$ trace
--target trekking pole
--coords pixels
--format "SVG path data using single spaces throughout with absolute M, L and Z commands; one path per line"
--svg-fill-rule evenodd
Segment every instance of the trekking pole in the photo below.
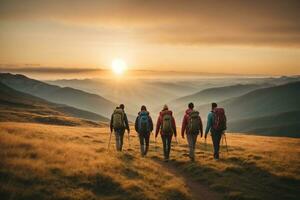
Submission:
M 157 140 L 155 136 L 155 150 L 157 153 Z
M 205 158 L 205 153 L 207 150 L 207 141 L 205 137 L 204 147 L 203 158 Z
M 176 145 L 178 145 L 179 144 L 177 138 L 178 137 L 175 137 Z
M 225 156 L 223 156 L 224 142 L 224 138 L 222 133 L 221 138 L 221 142 L 220 151 L 222 158 Z
M 108 146 L 107 150 L 109 150 L 110 144 L 111 142 L 112 132 L 111 130 L 110 134 Z
M 227 155 L 229 152 L 227 142 L 225 132 L 224 134 L 225 144 L 226 145 Z
M 129 130 L 128 132 L 128 140 L 129 148 L 128 148 L 129 150 L 131 145 L 130 144 L 130 139 Z

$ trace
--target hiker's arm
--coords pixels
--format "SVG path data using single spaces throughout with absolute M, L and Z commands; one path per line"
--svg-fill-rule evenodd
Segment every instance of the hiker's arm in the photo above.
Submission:
M 201 117 L 199 115 L 199 121 L 200 125 L 199 123 L 200 127 L 199 125 L 200 129 L 201 137 L 203 136 L 203 125 Z
M 156 138 L 158 134 L 160 129 L 161 123 L 160 116 L 159 116 L 157 121 L 156 130 L 155 136 Z
M 130 131 L 129 126 L 128 119 L 126 113 L 124 115 L 124 119 L 127 131 L 129 132 Z
M 113 127 L 113 114 L 111 115 L 110 126 L 110 130 L 112 133 Z
M 205 137 L 206 137 L 211 128 L 212 124 L 212 113 L 209 113 L 208 116 L 207 120 L 207 124 L 205 133 Z
M 140 117 L 137 117 L 135 121 L 135 129 L 137 133 L 138 131 L 138 118 Z
M 153 122 L 151 116 L 149 116 L 149 120 L 150 130 L 151 133 L 153 130 Z
M 186 129 L 187 121 L 186 115 L 185 114 L 182 122 L 181 135 L 183 139 L 184 137 L 184 133 Z

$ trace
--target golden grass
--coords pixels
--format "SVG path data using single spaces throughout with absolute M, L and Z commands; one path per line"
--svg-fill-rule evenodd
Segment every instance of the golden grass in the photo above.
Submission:
M 155 150 L 153 142 L 149 154 L 146 158 L 140 158 L 138 139 L 135 133 L 131 133 L 131 151 L 127 150 L 129 145 L 125 136 L 124 153 L 117 153 L 114 149 L 114 138 L 113 136 L 110 151 L 106 150 L 109 137 L 108 128 L 82 127 L 72 127 L 27 123 L 1 122 L 0 127 L 0 196 L 4 199 L 115 199 L 187 199 L 191 198 L 183 178 L 177 177 L 156 161 L 157 157 L 162 158 L 162 152 L 160 138 L 158 143 L 159 149 Z M 213 190 L 217 191 L 223 195 L 225 199 L 298 199 L 299 195 L 300 171 L 300 139 L 227 134 L 227 140 L 229 148 L 229 155 L 223 147 L 220 162 L 212 159 L 211 141 L 209 136 L 207 148 L 203 143 L 203 139 L 199 140 L 197 147 L 196 162 L 192 163 L 187 156 L 188 151 L 186 141 L 179 138 L 179 145 L 174 144 L 171 154 L 171 165 L 181 173 L 202 184 L 206 184 Z
M 211 139 L 208 135 L 207 141 L 207 145 L 204 144 L 204 139 L 198 139 L 196 163 L 189 163 L 187 155 L 185 141 L 180 140 L 180 145 L 175 147 L 174 160 L 174 164 L 185 173 L 189 174 L 195 179 L 208 184 L 211 188 L 224 194 L 224 197 L 230 199 L 298 199 L 300 194 L 300 139 L 292 138 L 243 135 L 226 133 L 229 152 L 227 153 L 225 146 L 225 140 L 223 140 L 223 145 L 221 149 L 221 159 L 218 161 L 213 160 Z
M 116 153 L 112 145 L 109 152 L 105 151 L 109 135 L 107 128 L 77 127 L 69 127 L 22 123 L 0 123 L 0 142 L 1 150 L 0 154 L 1 162 L 0 176 L 1 186 L 0 185 L 1 197 L 9 199 L 54 199 L 155 199 L 166 199 L 168 195 L 167 191 L 171 189 L 176 191 L 183 198 L 190 199 L 183 181 L 179 178 L 174 177 L 165 170 L 162 170 L 159 164 L 150 159 L 140 157 L 137 151 L 128 151 L 124 153 Z M 133 138 L 133 147 L 136 147 L 137 138 Z

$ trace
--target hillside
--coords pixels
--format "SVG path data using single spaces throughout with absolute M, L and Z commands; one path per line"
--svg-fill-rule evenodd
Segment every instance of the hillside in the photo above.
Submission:
M 254 118 L 232 121 L 228 123 L 229 130 L 227 131 L 234 132 L 239 132 L 260 134 L 264 135 L 281 136 L 295 137 L 300 138 L 300 110 L 294 111 L 281 113 L 268 116 Z
M 258 123 L 261 129 L 248 129 L 249 121 L 247 123 L 241 121 L 250 119 L 251 123 L 260 121 L 260 118 L 268 117 L 269 116 L 276 115 L 279 117 L 274 121 L 283 121 L 285 124 L 286 118 L 284 113 L 293 112 L 300 110 L 300 82 L 295 82 L 277 86 L 259 89 L 250 92 L 241 96 L 218 102 L 219 107 L 225 107 L 229 125 L 227 129 L 242 132 L 255 134 L 256 132 L 259 134 L 274 135 L 281 136 L 294 135 L 295 131 L 300 132 L 300 131 L 296 122 L 295 130 L 292 130 L 284 125 L 283 127 L 276 127 L 275 122 L 272 126 L 269 122 L 264 126 L 265 119 Z M 204 122 L 206 122 L 207 113 L 211 110 L 211 104 L 204 104 L 195 108 L 200 111 L 200 112 Z M 176 113 L 177 119 L 181 121 L 181 117 L 184 112 L 183 110 Z M 295 115 L 295 120 L 300 121 L 299 115 Z M 284 129 L 284 132 L 280 131 Z
M 0 159 L 0 193 L 1 199 L 83 199 L 110 200 L 125 199 L 138 200 L 142 199 L 153 200 L 165 199 L 170 200 L 201 200 L 205 199 L 214 200 L 229 199 L 258 200 L 280 200 L 284 199 L 295 200 L 299 199 L 300 173 L 299 157 L 300 153 L 300 139 L 239 135 L 241 134 L 227 134 L 229 152 L 227 154 L 224 145 L 221 149 L 221 158 L 218 162 L 212 159 L 212 147 L 210 137 L 206 146 L 200 137 L 196 152 L 196 162 L 190 162 L 187 155 L 188 151 L 186 141 L 179 138 L 179 145 L 174 143 L 169 164 L 162 162 L 162 144 L 160 140 L 155 145 L 151 135 L 150 151 L 147 157 L 141 158 L 139 151 L 139 141 L 135 132 L 131 133 L 131 143 L 130 150 L 126 138 L 123 153 L 115 152 L 113 139 L 110 150 L 107 150 L 109 135 L 107 128 L 53 126 L 37 124 L 2 122 L 0 126 Z
M 32 79 L 22 75 L 15 75 L 8 73 L 0 73 L 0 81 L 6 85 L 16 90 L 30 94 L 44 99 L 56 103 L 63 104 L 96 113 L 105 117 L 110 117 L 112 111 L 116 106 L 116 104 L 98 95 L 93 94 L 89 93 L 79 90 L 67 87 L 61 87 L 53 85 L 48 84 L 43 82 Z
M 52 124 L 69 125 L 96 125 L 98 124 L 87 120 L 99 121 L 104 122 L 108 122 L 108 119 L 99 115 L 86 111 L 78 109 L 64 105 L 52 103 L 31 95 L 21 92 L 15 90 L 9 87 L 4 84 L 0 83 L 0 106 L 1 110 L 0 115 L 0 121 L 13 121 L 32 122 L 36 122 Z
M 216 102 L 231 98 L 233 97 L 240 96 L 249 92 L 257 89 L 266 87 L 270 87 L 272 85 L 266 84 L 235 84 L 237 85 L 233 85 L 222 87 L 216 87 L 203 90 L 194 94 L 182 97 L 175 100 L 170 103 L 170 104 L 178 106 L 181 106 L 187 104 L 187 102 L 197 102 L 198 106 L 200 104 L 204 104 L 212 102 Z
M 283 85 L 267 88 L 256 90 L 249 93 L 236 98 L 231 99 L 220 103 L 220 104 L 227 109 L 227 113 L 231 120 L 247 118 L 258 117 L 292 111 L 300 110 L 300 81 L 298 82 L 290 83 Z

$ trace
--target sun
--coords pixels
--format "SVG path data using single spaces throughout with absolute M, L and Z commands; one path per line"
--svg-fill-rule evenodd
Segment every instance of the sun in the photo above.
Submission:
M 119 75 L 123 74 L 126 69 L 127 69 L 127 65 L 125 61 L 123 59 L 117 58 L 113 60 L 112 63 L 112 70 L 115 74 Z

